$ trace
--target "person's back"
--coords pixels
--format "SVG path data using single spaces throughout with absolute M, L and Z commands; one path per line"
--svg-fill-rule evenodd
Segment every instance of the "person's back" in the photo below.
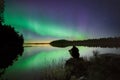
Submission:
M 73 47 L 70 51 L 69 49 L 70 55 L 73 57 L 69 59 L 68 59 L 65 64 L 66 74 L 66 80 L 70 80 L 71 76 L 75 76 L 76 78 L 80 78 L 82 76 L 86 75 L 86 71 L 85 60 L 84 62 L 83 58 L 79 58 L 79 52 L 78 47 L 77 49 L 74 45 Z

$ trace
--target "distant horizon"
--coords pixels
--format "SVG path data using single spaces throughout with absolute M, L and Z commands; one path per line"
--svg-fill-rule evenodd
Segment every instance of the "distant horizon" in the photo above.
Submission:
M 120 37 L 108 37 L 106 38 L 100 38 L 92 39 L 78 40 L 70 40 L 64 39 L 49 41 L 33 41 L 29 42 L 31 41 L 27 42 L 26 43 L 25 41 L 23 46 L 25 47 L 29 47 L 42 46 L 46 46 L 61 47 L 66 47 L 74 45 L 78 46 L 82 46 L 97 47 L 97 46 L 101 47 L 99 46 L 104 47 L 120 47 L 120 45 L 118 41 L 120 41 Z M 106 44 L 103 42 L 107 41 Z M 93 42 L 94 41 L 96 42 Z

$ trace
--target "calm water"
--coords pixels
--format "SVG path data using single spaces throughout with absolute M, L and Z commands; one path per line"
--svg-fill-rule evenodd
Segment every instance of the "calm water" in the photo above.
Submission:
M 22 57 L 19 58 L 18 61 L 17 61 L 11 66 L 7 69 L 5 73 L 5 77 L 6 77 L 10 80 L 34 80 L 38 78 L 36 77 L 39 77 L 38 71 L 39 73 L 43 68 L 48 67 L 48 65 L 55 63 L 63 62 L 62 63 L 64 64 L 65 61 L 70 58 L 70 56 L 68 50 L 72 48 L 71 47 L 63 48 L 59 48 L 48 46 L 40 46 L 38 47 L 26 47 L 24 48 L 24 52 L 22 56 Z M 96 48 L 82 47 L 78 47 L 79 49 L 80 54 L 82 57 L 86 57 L 88 58 L 93 55 L 93 50 L 95 50 L 99 51 L 100 54 L 105 53 L 118 53 L 120 52 L 120 48 L 116 49 L 117 48 Z

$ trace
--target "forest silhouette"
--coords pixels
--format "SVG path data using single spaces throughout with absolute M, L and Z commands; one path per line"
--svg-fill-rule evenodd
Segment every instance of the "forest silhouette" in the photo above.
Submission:
M 2 22 L 0 22 L 0 75 L 2 75 L 5 69 L 9 67 L 9 66 L 13 64 L 14 60 L 17 60 L 19 56 L 21 56 L 23 52 L 24 48 L 23 50 L 23 42 L 24 44 L 23 36 L 14 30 L 14 28 L 8 25 L 2 25 Z
M 74 45 L 77 46 L 81 46 L 94 47 L 98 47 L 107 48 L 105 47 L 112 48 L 119 48 L 120 46 L 120 37 L 107 37 L 109 38 L 104 38 L 94 39 L 80 40 L 73 40 L 75 41 L 66 40 L 62 39 L 64 40 L 56 40 L 51 42 L 50 45 L 56 47 L 64 47 L 62 48 Z
M 0 0 L 0 80 L 1 78 L 1 77 L 4 73 L 7 67 L 8 68 L 11 64 L 12 66 L 13 62 L 17 60 L 19 56 L 21 56 L 24 50 L 23 46 L 24 42 L 24 40 L 23 35 L 22 35 L 19 33 L 15 31 L 14 27 L 13 27 L 10 25 L 5 25 L 4 20 L 4 12 L 5 2 L 4 0 Z

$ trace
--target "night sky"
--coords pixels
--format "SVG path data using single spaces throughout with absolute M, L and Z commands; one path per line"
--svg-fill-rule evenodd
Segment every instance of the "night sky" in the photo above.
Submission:
M 92 38 L 111 37 L 120 36 L 120 0 L 5 0 L 5 5 L 4 18 L 5 24 L 7 24 L 13 26 L 19 33 L 23 34 L 26 43 L 27 42 L 48 42 L 59 39 L 76 40 L 80 40 Z M 21 58 L 10 67 L 6 70 L 5 75 L 9 80 L 35 80 L 35 78 L 39 78 L 40 77 L 38 73 L 36 71 L 40 72 L 40 67 L 45 65 L 49 63 L 50 65 L 52 62 L 52 60 L 59 61 L 59 59 L 67 60 L 66 59 L 70 58 L 70 56 L 68 50 L 72 47 L 63 48 L 59 48 L 48 46 L 44 46 L 40 47 L 34 47 L 24 48 L 24 52 Z M 116 52 L 116 53 L 120 52 L 120 50 L 115 48 L 111 49 L 106 48 L 106 49 L 99 48 L 95 48 L 79 47 L 80 52 L 79 50 L 81 56 L 91 56 L 93 50 L 97 50 L 101 53 L 112 53 Z
M 118 0 L 5 0 L 5 11 L 4 13 L 5 23 L 10 25 L 14 26 L 16 30 L 23 34 L 26 41 L 34 41 L 32 40 L 39 41 L 46 41 L 58 39 L 64 39 L 75 40 L 92 38 L 109 37 L 119 36 L 120 34 L 120 1 Z

